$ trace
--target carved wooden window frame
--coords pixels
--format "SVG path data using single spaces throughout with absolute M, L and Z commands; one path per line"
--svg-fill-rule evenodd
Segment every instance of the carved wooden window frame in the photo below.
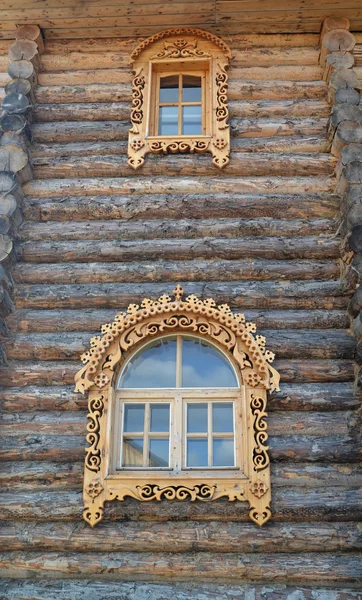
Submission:
M 185 298 L 181 287 L 177 286 L 173 293 L 175 298 L 163 294 L 156 302 L 145 298 L 140 306 L 131 303 L 125 313 L 118 313 L 113 323 L 102 326 L 102 336 L 92 337 L 90 350 L 81 356 L 84 367 L 75 375 L 76 391 L 88 392 L 89 420 L 87 427 L 87 441 L 89 445 L 86 449 L 83 495 L 84 507 L 83 517 L 92 527 L 103 518 L 104 503 L 115 499 L 122 500 L 128 496 L 141 501 L 162 500 L 198 500 L 206 502 L 225 497 L 232 501 L 249 501 L 249 517 L 260 526 L 271 517 L 270 467 L 268 454 L 266 417 L 267 391 L 279 390 L 279 374 L 270 364 L 275 356 L 265 348 L 265 338 L 259 335 L 253 336 L 256 330 L 255 324 L 246 322 L 243 314 L 233 314 L 227 304 L 216 306 L 215 301 L 209 298 L 204 301 L 192 295 Z M 238 370 L 245 389 L 245 413 L 243 417 L 246 423 L 243 433 L 246 437 L 245 472 L 228 478 L 198 471 L 193 478 L 153 477 L 144 478 L 134 471 L 134 477 L 125 478 L 121 472 L 112 470 L 111 459 L 112 422 L 112 409 L 117 374 L 134 350 L 152 338 L 168 333 L 190 333 L 206 339 L 222 348 Z
M 230 131 L 228 123 L 228 81 L 227 70 L 231 56 L 230 49 L 220 38 L 203 30 L 188 28 L 179 28 L 162 31 L 142 42 L 131 55 L 131 62 L 133 71 L 131 120 L 132 126 L 129 131 L 128 148 L 128 164 L 136 170 L 143 165 L 146 154 L 151 153 L 161 154 L 178 153 L 204 153 L 208 152 L 212 154 L 212 162 L 216 167 L 223 168 L 229 163 L 230 151 Z M 155 107 L 158 103 L 154 82 L 156 72 L 163 69 L 179 72 L 198 70 L 207 71 L 209 83 L 205 122 L 208 131 L 201 135 L 185 135 L 169 136 L 155 135 L 152 129 L 152 121 Z

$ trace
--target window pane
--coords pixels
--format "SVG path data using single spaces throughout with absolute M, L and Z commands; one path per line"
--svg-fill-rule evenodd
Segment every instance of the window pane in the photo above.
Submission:
M 188 75 L 183 75 L 183 79 L 182 102 L 201 102 L 201 77 Z
M 169 467 L 169 439 L 149 439 L 149 467 Z
M 160 78 L 160 103 L 177 103 L 178 101 L 179 75 L 173 75 L 169 76 Z
M 145 404 L 124 404 L 124 432 L 143 432 L 144 428 L 144 416 Z
M 234 440 L 229 438 L 229 439 L 218 438 L 213 440 L 213 466 L 228 467 L 234 466 Z
M 159 108 L 159 135 L 178 135 L 178 106 L 164 106 Z
M 235 375 L 230 365 L 220 352 L 203 341 L 193 338 L 183 338 L 182 365 L 182 387 L 238 387 Z
M 175 387 L 176 383 L 176 341 L 173 337 L 154 342 L 154 343 L 138 353 L 129 361 L 119 384 L 120 388 L 160 388 Z
M 151 412 L 150 429 L 151 432 L 169 432 L 170 414 L 170 404 L 151 404 L 150 407 Z
M 202 128 L 201 105 L 197 106 L 184 106 L 182 110 L 182 134 L 187 135 L 197 135 L 202 133 Z
M 123 447 L 123 467 L 143 467 L 143 438 L 129 438 L 124 440 Z
M 203 467 L 208 466 L 208 444 L 207 439 L 187 439 L 187 467 Z
M 226 433 L 233 432 L 233 404 L 229 403 L 213 403 L 212 408 L 212 412 L 213 432 L 217 432 Z
M 187 433 L 207 433 L 208 429 L 208 403 L 187 403 Z

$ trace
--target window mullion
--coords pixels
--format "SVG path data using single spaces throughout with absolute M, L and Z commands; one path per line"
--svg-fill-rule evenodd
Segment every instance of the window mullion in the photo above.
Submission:
M 185 435 L 184 426 L 184 417 L 183 413 L 184 409 L 183 405 L 183 401 L 181 393 L 175 393 L 174 410 L 171 429 L 172 435 L 171 446 L 173 449 L 173 457 L 171 455 L 171 467 L 173 458 L 173 466 L 175 472 L 180 472 L 183 464 L 183 448 L 185 443 L 184 439 Z
M 150 403 L 146 403 L 145 406 L 144 427 L 144 431 L 143 444 L 144 444 L 143 451 L 143 466 L 148 468 L 149 464 L 149 440 L 150 418 Z
M 180 72 L 179 77 L 179 85 L 178 104 L 178 135 L 182 135 L 182 75 Z
M 212 427 L 212 404 L 210 401 L 208 404 L 208 466 L 211 467 L 213 466 L 213 448 Z

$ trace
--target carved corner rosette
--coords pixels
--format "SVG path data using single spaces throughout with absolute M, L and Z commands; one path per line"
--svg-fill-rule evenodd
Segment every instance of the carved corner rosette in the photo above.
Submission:
M 227 70 L 231 54 L 230 49 L 221 39 L 208 32 L 192 28 L 174 28 L 157 34 L 142 42 L 131 55 L 133 71 L 131 122 L 133 127 L 129 130 L 128 153 L 128 165 L 135 169 L 141 168 L 148 153 L 165 154 L 190 154 L 211 153 L 213 166 L 223 169 L 230 161 L 230 129 L 228 123 L 228 81 Z M 154 130 L 153 117 L 157 93 L 154 88 L 153 79 L 158 66 L 172 63 L 175 71 L 182 71 L 189 65 L 194 65 L 196 61 L 204 65 L 211 84 L 211 93 L 206 102 L 209 107 L 209 115 L 204 117 L 204 133 L 200 137 L 196 136 L 179 135 L 174 137 L 157 135 Z M 150 73 L 147 79 L 145 73 Z
M 211 501 L 226 497 L 230 501 L 248 501 L 250 505 L 250 518 L 260 526 L 270 518 L 270 468 L 267 443 L 266 408 L 266 392 L 279 389 L 279 375 L 270 365 L 274 358 L 274 354 L 266 350 L 264 336 L 254 336 L 256 329 L 255 324 L 247 322 L 242 313 L 233 313 L 227 304 L 218 305 L 212 298 L 201 299 L 194 295 L 185 296 L 183 289 L 178 285 L 173 292 L 173 297 L 163 293 L 157 300 L 145 299 L 139 304 L 130 304 L 125 312 L 117 313 L 114 321 L 102 326 L 102 336 L 92 337 L 90 350 L 81 356 L 84 365 L 75 376 L 76 390 L 84 393 L 89 390 L 87 437 L 83 498 L 85 506 L 84 519 L 93 526 L 102 519 L 104 501 L 131 497 L 140 501 L 169 500 Z M 247 412 L 245 416 L 250 425 L 245 433 L 247 439 L 249 472 L 239 479 L 232 478 L 228 479 L 202 480 L 202 473 L 196 474 L 194 481 L 187 480 L 167 479 L 164 484 L 141 481 L 136 473 L 134 477 L 127 480 L 120 474 L 107 473 L 107 463 L 103 458 L 109 454 L 107 431 L 109 415 L 108 403 L 115 374 L 128 357 L 129 351 L 141 345 L 150 338 L 170 333 L 192 333 L 210 339 L 226 351 L 239 369 L 247 394 Z

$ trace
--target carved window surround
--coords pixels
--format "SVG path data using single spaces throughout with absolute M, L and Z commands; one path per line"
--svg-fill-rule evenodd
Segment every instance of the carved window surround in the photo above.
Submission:
M 128 496 L 141 501 L 168 500 L 210 501 L 225 497 L 232 501 L 248 501 L 250 506 L 250 518 L 258 525 L 262 525 L 271 517 L 270 504 L 271 498 L 266 416 L 267 391 L 279 390 L 279 375 L 271 365 L 275 355 L 265 348 L 265 338 L 258 335 L 254 337 L 256 329 L 255 324 L 246 322 L 243 314 L 233 314 L 227 304 L 217 306 L 212 299 L 201 300 L 193 295 L 183 298 L 185 292 L 177 285 L 173 298 L 163 294 L 156 302 L 145 298 L 140 306 L 131 303 L 125 313 L 118 313 L 113 323 L 102 326 L 102 336 L 92 337 L 90 350 L 81 356 L 84 366 L 76 375 L 76 391 L 89 393 L 89 407 L 84 482 L 83 498 L 84 502 L 84 518 L 92 527 L 103 518 L 104 503 L 113 499 L 123 500 Z M 237 476 L 219 477 L 209 472 L 198 471 L 191 477 L 173 479 L 172 475 L 154 477 L 151 473 L 140 474 L 135 471 L 133 477 L 126 476 L 120 471 L 112 471 L 111 446 L 115 434 L 112 430 L 116 379 L 118 373 L 133 351 L 149 340 L 167 333 L 193 333 L 219 346 L 234 364 L 243 383 L 245 396 L 244 429 L 244 472 Z
M 163 31 L 142 42 L 131 55 L 131 61 L 133 72 L 131 121 L 133 125 L 129 131 L 128 152 L 128 164 L 136 170 L 143 165 L 146 154 L 151 153 L 161 154 L 176 153 L 211 153 L 213 165 L 222 169 L 229 163 L 230 149 L 230 132 L 228 122 L 228 107 L 227 103 L 228 81 L 227 70 L 231 54 L 230 49 L 221 39 L 203 30 L 178 28 Z M 202 69 L 207 76 L 208 84 L 206 92 L 207 96 L 203 112 L 205 135 L 189 135 L 169 136 L 155 135 L 153 119 L 154 111 L 158 104 L 158 92 L 154 83 L 157 71 L 188 71 Z

